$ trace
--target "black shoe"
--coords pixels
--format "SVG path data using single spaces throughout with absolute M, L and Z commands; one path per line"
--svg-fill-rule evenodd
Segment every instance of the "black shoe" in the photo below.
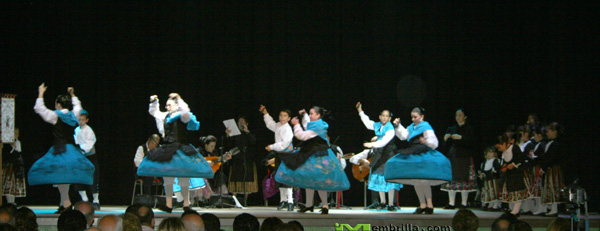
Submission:
M 311 210 L 309 211 L 314 212 L 314 206 L 310 206 L 312 207 L 303 207 L 299 210 L 297 211 L 300 213 L 306 213 L 304 212 Z
M 366 207 L 365 206 L 365 210 L 377 209 L 380 205 L 380 204 L 379 202 L 375 202 L 370 205 Z
M 391 212 L 395 212 L 396 210 L 395 206 L 388 205 L 387 208 L 387 210 Z
M 433 214 L 434 210 L 434 208 L 430 208 L 428 207 L 424 209 L 423 208 L 424 214 Z
M 425 212 L 423 211 L 427 208 L 422 208 L 418 207 L 415 211 L 415 212 L 412 213 L 415 214 L 421 214 Z
M 482 209 L 480 210 L 484 211 L 488 211 L 489 208 L 486 206 L 484 206 L 480 208 Z
M 449 205 L 447 205 L 442 208 L 448 210 L 452 210 L 456 209 L 456 206 L 448 204 Z
M 329 210 L 329 209 L 324 207 L 320 210 L 321 214 L 327 215 Z
M 159 205 L 158 208 L 160 210 L 168 213 L 172 213 L 172 208 L 170 208 L 165 205 Z
M 59 207 L 57 210 L 56 212 L 55 210 L 55 214 L 59 214 L 67 210 L 71 210 L 72 209 L 71 206 L 64 208 L 66 207 L 60 206 Z
M 379 204 L 379 206 L 375 209 L 379 210 L 383 210 L 387 209 L 387 205 L 385 204 Z
M 181 202 L 175 201 L 173 203 L 173 208 L 181 208 L 185 207 L 182 205 L 184 205 L 184 201 L 182 200 Z
M 98 211 L 96 210 L 100 210 L 100 206 L 99 203 L 93 203 L 92 206 L 94 209 L 94 210 Z
M 280 204 L 277 209 L 277 210 L 281 210 L 287 207 L 288 205 L 288 203 L 286 202 L 280 202 Z
M 186 206 L 184 207 L 183 208 L 184 212 L 186 212 L 195 211 L 190 207 L 192 206 Z
M 287 204 L 288 208 L 287 210 L 289 211 L 293 211 L 294 209 L 294 204 L 292 203 L 287 203 L 288 205 Z

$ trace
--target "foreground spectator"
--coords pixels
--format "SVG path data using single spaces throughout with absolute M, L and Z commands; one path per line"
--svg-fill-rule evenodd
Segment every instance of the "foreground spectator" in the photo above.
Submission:
M 571 224 L 570 219 L 560 218 L 556 218 L 550 223 L 547 229 L 547 231 L 570 231 L 571 229 Z
M 456 231 L 477 231 L 479 224 L 479 220 L 477 216 L 470 210 L 466 209 L 460 209 L 455 215 L 453 218 L 452 223 L 452 229 Z
M 123 229 L 123 219 L 115 215 L 111 214 L 112 215 L 107 215 L 101 218 L 98 223 L 98 228 L 99 228 L 104 231 L 122 231 Z
M 221 231 L 220 226 L 220 222 L 219 218 L 215 215 L 211 213 L 202 213 L 201 216 L 203 220 L 205 226 L 205 230 L 208 231 Z
M 238 215 L 234 218 L 233 227 L 233 231 L 259 231 L 259 224 L 258 219 L 254 216 L 248 213 L 243 213 Z
M 141 224 L 142 230 L 143 231 L 153 231 L 154 229 L 155 223 L 154 214 L 151 208 L 147 206 L 143 205 L 139 205 L 134 207 L 129 212 L 135 215 L 139 218 Z
M 131 213 L 126 213 L 119 216 L 123 221 L 123 230 L 126 231 L 142 231 L 141 223 L 140 222 L 139 218 L 135 215 Z
M 510 225 L 509 226 L 508 230 L 511 231 L 532 231 L 532 227 L 526 222 L 521 220 L 517 220 Z
M 265 218 L 260 227 L 260 231 L 266 231 L 275 230 L 275 228 L 279 225 L 284 223 L 279 218 L 275 217 L 267 217 L 269 218 Z
M 82 231 L 86 229 L 87 227 L 87 222 L 85 216 L 80 211 L 74 210 L 66 210 L 61 213 L 61 214 L 58 219 L 57 226 L 58 231 Z
M 170 218 L 163 219 L 159 225 L 158 227 L 158 231 L 186 231 L 184 224 L 182 222 L 179 218 L 173 217 L 168 217 Z
M 511 224 L 516 221 L 517 221 L 517 217 L 514 215 L 510 213 L 505 213 L 495 220 L 492 224 L 491 231 L 507 231 L 510 225 Z
M 182 221 L 187 231 L 201 231 L 205 230 L 205 226 L 202 218 L 197 212 L 193 210 L 189 210 L 189 211 L 184 212 L 181 217 L 181 221 Z
M 85 217 L 88 225 L 86 226 L 88 227 L 92 227 L 94 220 L 95 209 L 93 208 L 92 203 L 85 201 L 80 201 L 75 204 L 74 208 L 84 214 Z
M 36 231 L 38 230 L 37 217 L 34 212 L 30 209 L 26 207 L 21 207 L 16 211 L 15 216 L 15 225 L 17 230 L 20 231 Z

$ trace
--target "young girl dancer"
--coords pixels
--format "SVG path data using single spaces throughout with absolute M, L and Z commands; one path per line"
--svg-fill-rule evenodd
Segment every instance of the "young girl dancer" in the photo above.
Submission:
M 435 150 L 438 146 L 438 142 L 433 129 L 429 123 L 424 120 L 425 116 L 425 109 L 416 106 L 411 112 L 411 118 L 413 123 L 406 128 L 401 125 L 399 119 L 393 120 L 396 127 L 396 136 L 402 140 L 408 140 L 410 144 L 409 148 L 400 151 L 400 153 L 391 158 L 386 164 L 385 179 L 388 181 L 414 185 L 420 204 L 420 205 L 413 214 L 433 214 L 434 209 L 432 199 L 431 186 L 438 185 L 449 182 L 452 178 L 451 164 L 447 158 L 441 153 Z
M 499 196 L 500 196 L 500 187 L 498 183 L 499 174 L 501 166 L 501 162 L 499 158 L 497 158 L 498 154 L 496 147 L 489 147 L 485 149 L 484 154 L 485 161 L 481 165 L 481 172 L 479 176 L 484 182 L 484 186 L 482 190 L 482 208 L 485 210 L 496 210 L 500 209 L 501 203 Z
M 300 111 L 300 115 L 303 116 L 302 122 L 306 130 L 303 130 L 296 116 L 291 121 L 294 126 L 294 134 L 297 139 L 305 141 L 303 146 L 299 151 L 292 153 L 280 153 L 282 162 L 277 171 L 275 178 L 278 182 L 306 189 L 306 206 L 297 211 L 303 213 L 309 210 L 314 212 L 314 191 L 317 190 L 323 204 L 321 214 L 328 214 L 329 208 L 327 204 L 327 191 L 337 191 L 349 189 L 350 185 L 348 179 L 340 163 L 331 149 L 330 150 L 326 135 L 329 125 L 321 119 L 327 112 L 323 108 L 316 106 L 311 108 L 308 115 L 304 110 Z
M 518 145 L 513 145 L 514 139 L 505 134 L 497 138 L 498 142 L 496 146 L 499 151 L 503 152 L 502 155 L 503 166 L 501 171 L 503 171 L 502 181 L 501 185 L 502 189 L 502 202 L 511 203 L 514 205 L 511 213 L 516 216 L 520 211 L 522 202 L 530 197 L 527 187 L 527 183 L 524 176 L 523 163 L 524 157 L 520 152 Z
M 155 118 L 159 132 L 163 135 L 165 143 L 151 152 L 140 164 L 138 171 L 138 175 L 143 176 L 163 176 L 166 194 L 166 206 L 162 206 L 158 209 L 171 213 L 173 207 L 172 200 L 173 191 L 176 177 L 178 177 L 178 182 L 181 187 L 181 191 L 184 201 L 184 210 L 191 210 L 190 206 L 189 195 L 190 177 L 203 178 L 213 178 L 214 174 L 209 164 L 199 152 L 187 141 L 186 130 L 194 131 L 198 130 L 200 125 L 195 116 L 190 111 L 189 107 L 177 93 L 171 93 L 166 103 L 167 112 L 160 112 L 158 97 L 154 95 L 150 97 L 149 113 Z
M 545 147 L 545 155 L 543 160 L 542 167 L 545 172 L 543 189 L 542 194 L 542 198 L 543 202 L 551 207 L 550 211 L 545 215 L 552 216 L 557 215 L 558 211 L 558 204 L 560 200 L 559 193 L 560 193 L 560 189 L 564 187 L 563 179 L 563 175 L 561 163 L 561 159 L 566 152 L 565 152 L 559 137 L 564 132 L 564 128 L 556 122 L 552 122 L 546 126 L 546 133 L 548 140 L 548 142 Z

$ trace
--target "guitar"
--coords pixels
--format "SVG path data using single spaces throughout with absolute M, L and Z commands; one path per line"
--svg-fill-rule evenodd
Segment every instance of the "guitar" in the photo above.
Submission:
M 368 176 L 370 172 L 370 166 L 364 166 L 353 164 L 352 169 L 352 174 L 355 179 L 362 182 Z M 369 158 L 368 161 L 371 162 L 372 158 Z
M 213 162 L 213 166 L 211 167 L 214 173 L 215 172 L 219 170 L 221 166 L 223 161 L 227 158 L 231 156 L 239 154 L 240 151 L 238 147 L 237 147 L 232 148 L 232 149 L 220 156 L 209 156 L 204 158 L 208 161 L 212 161 Z

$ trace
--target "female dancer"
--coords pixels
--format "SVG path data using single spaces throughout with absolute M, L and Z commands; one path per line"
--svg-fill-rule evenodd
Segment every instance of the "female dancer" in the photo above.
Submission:
M 30 185 L 53 184 L 57 185 L 61 199 L 61 205 L 56 213 L 60 213 L 71 206 L 71 202 L 68 193 L 70 184 L 82 184 L 91 185 L 93 181 L 94 165 L 87 159 L 82 151 L 75 146 L 74 135 L 74 131 L 78 124 L 78 117 L 82 109 L 81 103 L 74 93 L 74 89 L 70 87 L 67 89 L 70 95 L 59 95 L 55 102 L 55 110 L 51 112 L 44 104 L 44 94 L 47 88 L 43 82 L 38 88 L 38 97 L 34 107 L 34 111 L 41 116 L 44 121 L 53 125 L 54 144 L 46 154 L 34 163 L 28 173 L 28 180 Z
M 186 130 L 195 131 L 199 129 L 199 123 L 194 115 L 190 111 L 189 107 L 177 93 L 170 93 L 169 99 L 166 103 L 167 112 L 160 112 L 158 97 L 154 95 L 150 97 L 149 113 L 155 118 L 159 132 L 163 135 L 164 144 L 152 151 L 140 164 L 138 171 L 138 175 L 143 176 L 160 176 L 164 177 L 164 181 L 166 194 L 166 205 L 158 208 L 170 214 L 173 207 L 172 203 L 173 185 L 177 176 L 184 201 L 184 210 L 191 210 L 190 206 L 189 195 L 190 177 L 203 178 L 212 178 L 214 174 L 208 163 L 196 149 L 186 140 Z
M 347 177 L 344 172 L 340 162 L 336 158 L 336 156 L 330 148 L 326 136 L 328 124 L 322 120 L 322 116 L 327 113 L 322 107 L 314 106 L 307 115 L 304 109 L 300 111 L 300 115 L 303 116 L 302 122 L 306 130 L 303 130 L 296 116 L 291 121 L 294 126 L 294 134 L 297 139 L 305 141 L 303 146 L 299 151 L 292 153 L 280 153 L 282 162 L 277 171 L 275 178 L 278 182 L 306 189 L 306 206 L 297 211 L 303 213 L 309 210 L 314 212 L 314 191 L 317 190 L 323 204 L 321 214 L 328 214 L 327 195 L 327 191 L 338 191 L 348 189 L 350 185 Z
M 563 134 L 564 128 L 556 122 L 552 122 L 546 126 L 546 133 L 548 140 L 548 142 L 545 147 L 545 155 L 542 163 L 542 167 L 545 172 L 544 179 L 544 184 L 542 194 L 543 203 L 551 206 L 550 211 L 545 215 L 552 216 L 558 214 L 558 204 L 560 201 L 560 189 L 564 187 L 563 174 L 561 164 L 561 160 L 566 153 L 560 141 L 559 135 Z
M 389 211 L 396 211 L 396 210 L 393 204 L 394 200 L 395 191 L 399 191 L 403 186 L 400 184 L 386 181 L 384 177 L 385 168 L 385 164 L 390 158 L 396 154 L 396 146 L 393 140 L 395 135 L 394 127 L 390 121 L 392 117 L 390 110 L 382 110 L 379 116 L 380 122 L 374 122 L 366 115 L 362 109 L 362 105 L 359 101 L 356 105 L 357 110 L 362 121 L 367 129 L 375 131 L 376 141 L 364 143 L 365 148 L 374 148 L 372 160 L 370 163 L 366 157 L 361 158 L 357 155 L 349 160 L 351 163 L 371 166 L 368 183 L 368 189 L 374 191 L 378 192 L 381 203 L 377 209 L 386 209 Z M 385 195 L 386 191 L 388 194 L 387 206 Z
M 432 214 L 434 210 L 432 200 L 431 186 L 438 185 L 449 182 L 452 178 L 451 164 L 447 158 L 441 153 L 435 150 L 438 146 L 438 142 L 433 129 L 429 123 L 424 121 L 425 111 L 422 107 L 416 107 L 411 112 L 412 124 L 405 128 L 400 124 L 400 119 L 393 120 L 396 127 L 396 136 L 402 140 L 408 140 L 410 144 L 409 148 L 400 151 L 400 153 L 391 158 L 386 164 L 385 179 L 388 181 L 414 185 L 418 197 L 420 202 L 420 208 L 419 206 L 413 214 Z
M 502 201 L 504 202 L 513 204 L 511 213 L 516 216 L 520 211 L 523 200 L 528 199 L 530 195 L 526 185 L 526 181 L 524 175 L 524 171 L 522 166 L 524 158 L 519 147 L 514 145 L 514 139 L 505 134 L 497 138 L 499 143 L 495 144 L 499 151 L 503 152 L 502 155 L 503 164 L 502 171 L 504 175 L 502 176 L 500 184 L 502 188 Z
M 279 122 L 276 123 L 273 119 L 269 114 L 265 106 L 261 105 L 259 109 L 260 112 L 263 113 L 265 123 L 268 129 L 275 133 L 275 143 L 272 144 L 265 147 L 266 150 L 270 152 L 272 151 L 277 152 L 287 152 L 292 151 L 293 147 L 292 142 L 294 135 L 291 127 L 288 122 L 290 121 L 291 116 L 291 112 L 288 110 L 281 110 L 279 114 Z M 280 204 L 278 207 L 278 211 L 285 208 L 289 211 L 293 211 L 294 207 L 293 195 L 293 191 L 291 186 L 279 183 L 278 182 L 278 186 L 280 193 Z M 274 162 L 268 164 L 275 164 Z
M 20 132 L 18 128 L 14 128 L 14 142 L 9 143 L 10 150 L 2 151 L 6 157 L 6 159 L 3 163 L 2 171 L 3 193 L 6 197 L 7 203 L 15 203 L 15 197 L 26 197 L 26 190 L 25 171 L 23 158 L 21 154 L 21 143 L 19 139 Z M 0 149 L 3 145 L 0 141 Z
M 447 146 L 449 146 L 448 153 L 452 167 L 452 182 L 442 185 L 441 190 L 448 192 L 449 200 L 449 204 L 444 207 L 444 209 L 455 209 L 456 207 L 455 201 L 457 192 L 460 192 L 462 201 L 462 207 L 467 207 L 468 195 L 471 192 L 476 192 L 477 188 L 474 169 L 472 152 L 474 135 L 472 127 L 467 122 L 467 116 L 463 109 L 458 109 L 455 113 L 455 119 L 457 124 L 449 127 L 448 128 L 444 136 L 444 140 Z

